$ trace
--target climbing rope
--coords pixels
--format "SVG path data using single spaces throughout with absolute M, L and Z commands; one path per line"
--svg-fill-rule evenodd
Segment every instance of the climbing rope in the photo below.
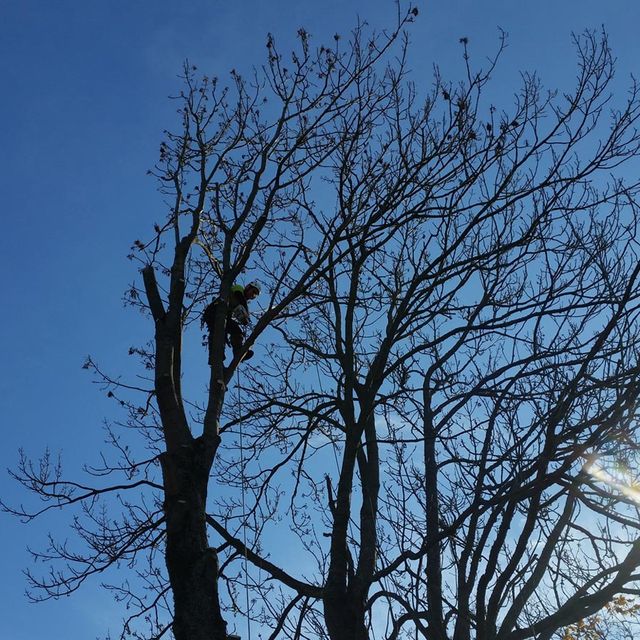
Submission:
M 244 557 L 245 590 L 246 598 L 247 639 L 251 640 L 250 605 L 248 567 L 247 548 L 246 520 L 247 516 L 246 512 L 245 495 L 245 489 L 246 483 L 244 471 L 244 446 L 241 405 L 240 380 L 239 366 L 236 371 L 237 405 L 237 416 L 239 428 L 240 459 L 241 469 L 241 493 L 242 515 L 242 523 L 243 543 L 245 552 Z

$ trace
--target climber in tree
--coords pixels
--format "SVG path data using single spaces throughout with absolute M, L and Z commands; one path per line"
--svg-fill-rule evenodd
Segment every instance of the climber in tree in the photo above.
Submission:
M 231 287 L 225 327 L 226 342 L 232 347 L 234 358 L 238 355 L 242 349 L 244 342 L 244 331 L 242 327 L 249 324 L 250 315 L 248 307 L 248 302 L 256 298 L 260 292 L 260 285 L 256 282 L 251 282 L 245 286 L 236 284 Z M 212 330 L 215 317 L 215 309 L 220 299 L 216 299 L 205 309 L 202 322 L 206 324 L 210 335 Z M 244 360 L 251 358 L 254 352 L 249 349 L 244 356 Z M 211 360 L 211 342 L 209 339 L 209 364 L 213 364 Z

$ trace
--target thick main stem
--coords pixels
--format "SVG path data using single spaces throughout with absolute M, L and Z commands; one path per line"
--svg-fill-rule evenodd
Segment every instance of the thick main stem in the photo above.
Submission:
M 359 440 L 356 425 L 348 432 L 340 477 L 337 492 L 331 543 L 329 571 L 323 592 L 324 615 L 330 640 L 367 640 L 368 636 L 364 622 L 366 597 L 367 593 L 360 581 L 355 579 L 353 563 L 348 547 L 347 537 L 349 520 L 351 512 L 351 500 L 353 477 Z
M 155 378 L 156 395 L 163 428 L 166 450 L 161 456 L 164 492 L 164 510 L 166 525 L 166 563 L 174 601 L 173 634 L 177 640 L 227 640 L 226 623 L 222 616 L 218 596 L 218 560 L 216 551 L 209 546 L 207 536 L 206 505 L 209 474 L 219 441 L 218 431 L 194 438 L 189 427 L 180 391 L 180 358 L 182 323 L 182 303 L 184 292 L 184 257 L 189 246 L 187 241 L 177 247 L 172 273 L 168 307 L 166 312 L 156 284 L 153 268 L 149 265 L 143 271 L 146 292 L 155 323 L 155 343 L 156 347 Z M 215 392 L 215 413 L 217 418 L 222 400 L 221 392 Z
M 428 379 L 425 379 L 423 390 L 424 416 L 424 454 L 425 476 L 426 518 L 426 544 L 427 548 L 426 557 L 427 604 L 430 635 L 431 640 L 446 640 L 446 632 L 444 623 L 442 603 L 442 576 L 439 537 L 439 508 L 437 467 L 435 450 L 436 434 L 431 407 L 431 396 Z
M 163 475 L 165 482 L 165 511 L 167 526 L 166 562 L 174 598 L 174 619 L 173 632 L 176 640 L 226 640 L 226 623 L 221 614 L 218 593 L 218 559 L 215 550 L 208 546 L 205 511 L 210 453 L 203 450 L 203 440 L 197 439 L 172 454 L 165 453 L 162 458 Z

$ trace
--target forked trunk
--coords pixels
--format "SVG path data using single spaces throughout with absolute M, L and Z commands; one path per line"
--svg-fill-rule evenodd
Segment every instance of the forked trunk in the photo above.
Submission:
M 336 588 L 327 585 L 323 600 L 325 621 L 330 640 L 369 640 L 368 634 L 365 623 L 365 606 L 364 598 L 360 597 L 351 590 Z

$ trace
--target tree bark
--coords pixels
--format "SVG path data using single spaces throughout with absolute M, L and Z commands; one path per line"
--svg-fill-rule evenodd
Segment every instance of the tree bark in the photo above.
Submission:
M 368 640 L 369 636 L 364 622 L 366 594 L 352 583 L 347 587 L 343 589 L 338 588 L 328 583 L 325 589 L 323 601 L 324 607 L 324 615 L 328 633 L 331 640 Z
M 156 285 L 153 269 L 149 266 L 143 272 L 147 295 L 156 326 L 155 336 L 156 352 L 155 375 L 156 394 L 163 427 L 166 450 L 161 456 L 164 491 L 164 510 L 166 525 L 166 564 L 174 600 L 173 632 L 176 640 L 226 640 L 226 623 L 222 616 L 218 596 L 218 560 L 216 550 L 208 546 L 206 515 L 207 490 L 210 470 L 219 441 L 217 430 L 207 432 L 198 438 L 194 438 L 188 424 L 180 392 L 181 311 L 182 307 L 184 258 L 178 246 L 173 268 L 168 310 L 165 310 Z M 216 425 L 222 399 L 218 389 L 212 389 L 215 418 Z
M 179 452 L 163 454 L 162 463 L 165 485 L 166 545 L 166 561 L 174 598 L 174 619 L 173 630 L 176 640 L 222 640 L 226 638 L 226 623 L 222 616 L 219 603 L 217 582 L 218 578 L 218 559 L 215 550 L 208 545 L 206 529 L 206 515 L 205 511 L 210 453 L 203 451 L 203 440 L 196 439 L 189 445 L 182 446 Z
M 364 623 L 367 588 L 354 576 L 353 559 L 349 552 L 347 539 L 349 518 L 351 511 L 351 500 L 353 477 L 361 430 L 356 430 L 355 423 L 347 436 L 347 441 L 337 493 L 331 544 L 330 564 L 323 597 L 324 616 L 330 640 L 368 640 L 368 634 Z
M 432 640 L 446 640 L 447 636 L 444 623 L 442 601 L 442 574 L 439 538 L 440 532 L 439 522 L 440 512 L 438 493 L 438 475 L 435 446 L 436 442 L 436 432 L 433 422 L 431 403 L 430 383 L 429 379 L 425 378 L 423 389 L 424 423 L 424 453 L 425 475 L 426 517 L 426 540 L 427 544 L 426 561 L 427 602 L 429 627 Z

